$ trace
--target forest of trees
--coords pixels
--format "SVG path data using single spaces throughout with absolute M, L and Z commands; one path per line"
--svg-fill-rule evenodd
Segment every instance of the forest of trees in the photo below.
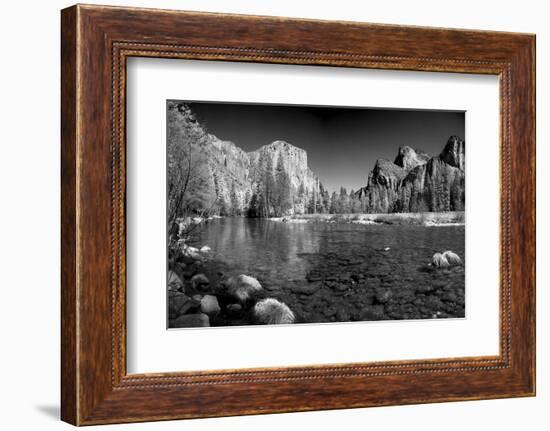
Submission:
M 368 211 L 366 199 L 359 199 L 352 189 L 348 194 L 346 188 L 341 187 L 339 193 L 335 192 L 331 194 L 319 182 L 319 191 L 307 193 L 302 183 L 296 191 L 287 174 L 280 170 L 275 170 L 275 175 L 270 175 L 266 170 L 266 179 L 253 193 L 251 202 L 246 212 L 238 211 L 228 212 L 224 215 L 247 215 L 251 217 L 261 217 L 282 216 L 291 212 L 299 214 L 327 213 L 336 214 L 363 213 Z

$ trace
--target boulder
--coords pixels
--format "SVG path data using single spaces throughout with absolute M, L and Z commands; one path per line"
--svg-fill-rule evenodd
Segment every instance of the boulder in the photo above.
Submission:
M 168 297 L 168 307 L 169 319 L 174 319 L 178 317 L 191 311 L 197 310 L 201 302 L 189 297 L 183 293 L 178 292 L 170 291 Z
M 199 289 L 203 286 L 209 285 L 210 283 L 209 279 L 203 274 L 202 273 L 192 276 L 191 281 L 191 282 L 194 289 Z
M 446 251 L 443 253 L 443 257 L 446 258 L 446 259 L 450 265 L 462 265 L 462 261 L 458 255 L 451 251 Z
M 265 298 L 254 305 L 252 313 L 255 323 L 264 324 L 290 324 L 295 322 L 295 316 L 288 306 L 274 298 Z
M 180 328 L 203 327 L 209 327 L 210 323 L 208 315 L 201 313 L 195 314 L 186 314 L 178 317 L 169 321 L 169 328 Z
M 206 246 L 201 247 L 199 251 L 202 253 L 207 253 L 211 251 L 211 248 L 210 247 L 205 245 Z
M 221 310 L 217 299 L 216 296 L 210 295 L 205 295 L 202 299 L 200 303 L 200 306 L 201 312 L 206 314 L 210 316 L 213 315 L 217 315 L 220 311 Z
M 167 282 L 168 290 L 172 291 L 176 291 L 184 289 L 183 288 L 183 283 L 179 276 L 173 270 L 169 270 L 168 273 L 168 277 Z
M 432 258 L 432 265 L 435 267 L 440 268 L 444 268 L 449 267 L 449 263 L 444 255 L 440 253 L 435 253 Z
M 253 277 L 242 274 L 236 277 L 231 277 L 224 283 L 227 290 L 227 294 L 237 300 L 241 304 L 246 302 L 251 299 L 254 293 L 259 292 L 263 290 L 261 285 L 258 280 Z
M 198 249 L 194 247 L 184 245 L 182 249 L 183 255 L 187 257 L 196 261 L 202 261 L 204 257 L 200 254 L 199 249 Z

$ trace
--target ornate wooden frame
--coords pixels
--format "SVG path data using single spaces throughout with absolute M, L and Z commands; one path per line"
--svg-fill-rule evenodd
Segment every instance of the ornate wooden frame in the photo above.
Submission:
M 110 7 L 77 5 L 62 11 L 61 41 L 62 55 L 62 152 L 62 383 L 61 419 L 76 425 L 360 407 L 535 395 L 535 35 L 399 26 Z M 495 74 L 500 77 L 501 135 L 501 308 L 500 355 L 493 357 L 467 357 L 417 361 L 345 364 L 301 367 L 127 375 L 125 362 L 125 67 L 128 56 L 136 56 L 389 69 Z

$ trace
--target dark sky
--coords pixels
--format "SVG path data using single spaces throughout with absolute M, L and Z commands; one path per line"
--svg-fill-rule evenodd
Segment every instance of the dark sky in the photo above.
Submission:
M 215 103 L 194 102 L 190 105 L 200 121 L 208 131 L 223 140 L 230 140 L 246 152 L 255 150 L 276 140 L 283 140 L 307 151 L 309 166 L 330 192 L 337 190 L 342 186 L 356 190 L 366 184 L 368 175 L 378 158 L 385 158 L 393 161 L 401 144 L 424 150 L 431 155 L 439 155 L 450 135 L 457 135 L 464 139 L 465 131 L 465 116 L 463 112 L 373 109 L 369 108 L 312 107 L 311 106 Z

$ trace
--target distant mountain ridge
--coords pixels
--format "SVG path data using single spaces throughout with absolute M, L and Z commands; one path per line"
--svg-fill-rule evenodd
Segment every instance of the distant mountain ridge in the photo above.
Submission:
M 464 209 L 465 166 L 465 145 L 463 139 L 452 135 L 439 155 L 432 157 L 423 151 L 405 145 L 400 147 L 393 162 L 380 158 L 368 176 L 366 185 L 357 191 L 348 193 L 344 188 L 330 196 L 308 164 L 308 156 L 306 151 L 280 139 L 250 152 L 245 152 L 233 142 L 221 140 L 217 136 L 207 133 L 186 105 L 176 104 L 169 120 L 169 139 L 175 140 L 175 135 L 170 137 L 170 130 L 176 130 L 185 139 L 188 130 L 193 130 L 194 148 L 203 164 L 200 181 L 195 181 L 200 190 L 191 190 L 195 195 L 208 196 L 216 203 L 216 211 L 221 214 L 265 217 L 318 212 L 359 212 L 374 213 L 440 211 L 459 211 Z M 204 198 L 194 208 L 205 206 L 208 199 Z
M 400 147 L 398 155 L 393 163 L 384 159 L 378 159 L 368 178 L 367 185 L 357 192 L 359 199 L 366 200 L 367 212 L 377 213 L 398 212 L 451 211 L 463 211 L 465 202 L 465 142 L 457 136 L 451 136 L 439 156 L 431 157 L 425 153 L 407 146 Z

